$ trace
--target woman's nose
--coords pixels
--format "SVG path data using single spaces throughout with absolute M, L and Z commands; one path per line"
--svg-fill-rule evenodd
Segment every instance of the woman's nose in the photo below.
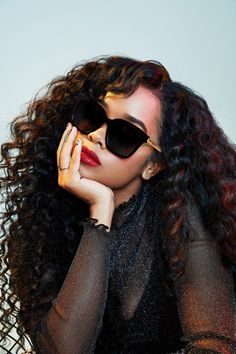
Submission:
M 88 139 L 94 143 L 95 144 L 99 144 L 103 149 L 106 148 L 105 138 L 106 136 L 107 125 L 105 122 L 101 127 L 96 130 L 91 132 L 87 135 Z

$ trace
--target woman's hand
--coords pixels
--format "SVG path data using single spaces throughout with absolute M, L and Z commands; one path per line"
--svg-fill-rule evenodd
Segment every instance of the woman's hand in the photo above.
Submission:
M 81 177 L 79 170 L 80 166 L 80 159 L 82 144 L 81 140 L 75 140 L 78 131 L 76 127 L 72 127 L 70 123 L 67 127 L 63 134 L 57 150 L 58 180 L 59 186 L 86 202 L 90 207 L 90 217 L 97 219 L 99 224 L 103 224 L 110 227 L 114 210 L 114 195 L 112 190 L 108 187 L 96 181 Z

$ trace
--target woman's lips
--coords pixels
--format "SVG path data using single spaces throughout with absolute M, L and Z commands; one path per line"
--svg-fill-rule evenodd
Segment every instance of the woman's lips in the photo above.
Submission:
M 101 163 L 98 157 L 95 152 L 91 150 L 85 146 L 83 146 L 81 152 L 81 162 L 84 163 L 89 166 L 95 167 L 101 165 Z

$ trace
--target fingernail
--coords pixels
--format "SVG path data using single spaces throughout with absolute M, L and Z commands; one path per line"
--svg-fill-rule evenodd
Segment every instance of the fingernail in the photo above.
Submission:
M 78 139 L 75 144 L 76 145 L 80 144 L 81 140 L 79 139 Z
M 66 127 L 67 130 L 71 125 L 71 123 L 69 122 Z

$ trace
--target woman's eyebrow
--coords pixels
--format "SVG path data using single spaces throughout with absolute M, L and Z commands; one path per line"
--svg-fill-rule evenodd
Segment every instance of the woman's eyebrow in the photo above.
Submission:
M 121 117 L 116 117 L 119 118 L 124 118 L 128 120 L 129 122 L 139 125 L 145 132 L 146 133 L 147 133 L 147 129 L 143 122 L 140 120 L 131 115 L 126 112 L 125 112 L 123 113 L 122 113 Z M 104 107 L 108 108 L 107 102 L 103 101 L 98 102 L 103 106 L 106 106 Z
M 147 131 L 146 127 L 143 122 L 136 118 L 132 116 L 125 112 L 125 113 L 122 114 L 122 118 L 125 118 L 126 119 L 132 123 L 134 123 L 140 126 L 145 132 L 146 134 L 147 132 Z

